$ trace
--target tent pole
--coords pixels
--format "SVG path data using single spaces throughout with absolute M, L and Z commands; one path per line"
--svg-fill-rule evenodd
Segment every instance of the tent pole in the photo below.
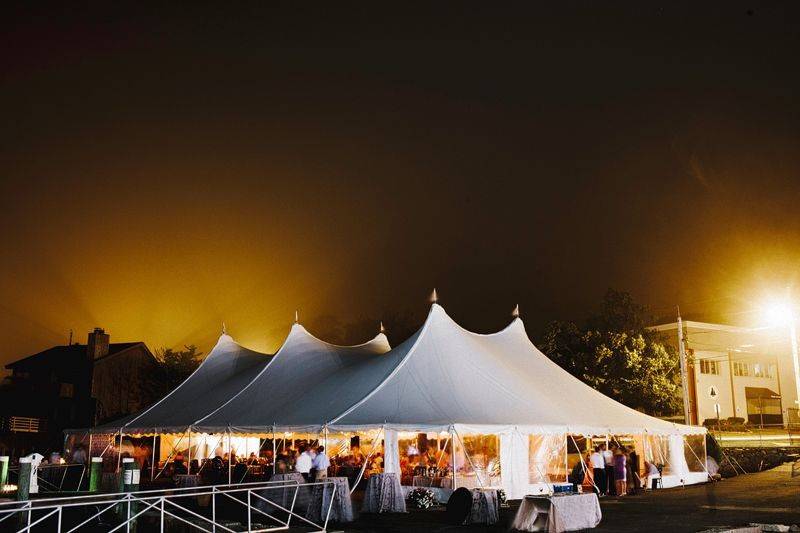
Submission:
M 121 458 L 122 448 L 122 440 L 123 436 L 122 429 L 120 429 L 119 434 L 119 439 L 118 454 L 116 472 L 120 471 Z
M 589 477 L 591 481 L 593 486 L 599 495 L 600 491 L 597 486 L 593 477 L 593 472 L 590 476 L 588 466 L 584 460 L 581 450 L 579 450 L 579 460 L 583 466 L 585 477 Z M 577 443 L 575 440 L 574 436 L 570 435 L 569 437 L 572 438 L 574 444 L 577 450 L 578 449 Z M 589 443 L 588 438 L 584 436 L 585 442 Z M 591 449 L 590 445 L 588 449 Z
M 452 482 L 453 486 L 452 488 L 454 491 L 458 488 L 457 486 L 456 463 L 455 454 L 456 456 L 456 450 L 454 436 L 454 429 L 452 425 L 449 431 L 450 435 L 451 453 Z
M 381 426 L 377 435 L 372 444 L 370 448 L 370 452 L 365 457 L 364 463 L 361 468 L 359 474 L 350 491 L 350 495 L 355 491 L 364 474 L 367 467 L 370 459 L 375 451 L 377 442 L 384 434 L 384 430 L 385 426 Z
M 152 450 L 151 473 L 151 483 L 154 479 L 155 473 L 156 449 L 156 444 L 157 434 L 154 433 L 153 438 Z
M 272 429 L 272 437 L 273 465 L 272 469 L 273 471 L 273 476 L 276 472 L 277 452 L 277 449 L 275 437 L 275 424 L 273 424 Z
M 323 445 L 326 455 L 328 454 L 328 428 L 327 423 L 324 427 L 324 443 Z
M 484 488 L 484 484 L 480 477 L 479 473 L 466 450 L 466 447 L 463 440 L 460 435 L 456 432 L 455 434 L 459 441 L 466 457 L 472 469 L 475 474 L 476 479 L 480 487 L 480 488 Z
M 232 466 L 233 454 L 231 444 L 231 429 L 228 425 L 228 453 L 229 457 L 228 472 L 228 485 L 232 484 Z
M 89 439 L 88 452 L 87 454 L 89 458 L 89 462 L 91 462 L 92 450 L 93 439 L 93 435 L 90 431 L 89 435 Z
M 192 448 L 192 435 L 191 426 L 189 426 L 188 431 L 188 454 L 187 475 L 191 475 Z
M 565 433 L 565 447 L 564 458 L 565 464 L 564 462 L 565 468 L 565 482 L 567 482 L 569 476 L 568 457 L 568 443 L 569 435 Z M 573 443 L 574 441 L 577 449 L 577 444 L 573 436 Z M 579 455 L 582 453 L 578 450 Z

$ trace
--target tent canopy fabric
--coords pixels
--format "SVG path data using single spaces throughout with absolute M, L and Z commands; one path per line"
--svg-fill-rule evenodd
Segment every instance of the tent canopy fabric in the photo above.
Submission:
M 224 405 L 195 424 L 192 429 L 209 433 L 223 431 L 230 426 L 236 433 L 267 432 L 276 429 L 290 428 L 296 431 L 318 432 L 326 421 L 342 412 L 365 395 L 385 377 L 394 365 L 398 357 L 387 357 L 390 347 L 387 337 L 382 333 L 366 343 L 355 346 L 339 346 L 325 342 L 313 336 L 301 325 L 295 324 L 281 349 L 275 354 L 273 362 L 266 368 L 243 390 Z
M 460 433 L 503 433 L 604 435 L 611 434 L 685 435 L 706 433 L 705 428 L 671 423 L 628 408 L 584 384 L 548 358 L 532 344 L 519 317 L 499 333 L 478 334 L 465 330 L 449 317 L 442 307 L 434 303 L 422 328 L 392 350 L 384 334 L 358 346 L 336 346 L 314 337 L 302 326 L 295 323 L 281 348 L 272 357 L 241 347 L 224 334 L 204 362 L 184 383 L 152 407 L 124 422 L 122 429 L 126 434 L 193 431 L 200 432 L 268 433 L 272 431 L 301 431 L 315 434 L 326 429 L 348 431 L 382 427 L 389 430 L 434 431 L 454 430 Z M 119 431 L 108 424 L 101 429 L 106 433 Z
M 455 425 L 472 432 L 498 433 L 513 427 L 529 433 L 620 434 L 688 434 L 705 432 L 703 428 L 674 424 L 631 409 L 596 391 L 555 364 L 531 343 L 519 317 L 499 333 L 484 335 L 469 332 L 454 322 L 438 304 L 434 304 L 425 323 L 412 342 L 403 343 L 386 355 L 399 361 L 388 377 L 357 403 L 330 422 L 333 427 L 354 429 L 383 425 L 394 429 L 419 430 L 443 430 Z
M 273 356 L 248 349 L 238 344 L 228 334 L 222 334 L 209 354 L 192 374 L 173 391 L 146 410 L 126 421 L 116 429 L 128 434 L 168 433 L 185 431 L 189 425 L 217 407 L 244 387 L 264 368 L 269 364 Z

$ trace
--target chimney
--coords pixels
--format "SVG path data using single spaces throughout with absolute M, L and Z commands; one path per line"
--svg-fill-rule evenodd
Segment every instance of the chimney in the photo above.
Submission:
M 109 350 L 109 335 L 105 333 L 102 328 L 94 328 L 94 330 L 88 334 L 87 349 L 87 353 L 90 360 L 93 361 L 108 354 Z

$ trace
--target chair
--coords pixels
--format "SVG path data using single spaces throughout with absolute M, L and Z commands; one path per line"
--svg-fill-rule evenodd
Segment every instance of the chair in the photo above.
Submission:
M 455 490 L 448 500 L 446 507 L 446 521 L 453 525 L 462 525 L 470 514 L 472 509 L 473 501 L 472 493 L 467 488 L 462 487 Z

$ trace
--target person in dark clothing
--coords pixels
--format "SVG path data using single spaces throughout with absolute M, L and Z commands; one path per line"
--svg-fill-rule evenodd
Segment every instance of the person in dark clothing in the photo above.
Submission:
M 632 493 L 637 493 L 641 487 L 641 481 L 639 475 L 640 470 L 639 459 L 634 447 L 630 446 L 628 449 L 627 459 L 628 479 L 628 491 Z
M 583 461 L 579 459 L 580 460 L 576 463 L 568 477 L 568 482 L 572 483 L 573 487 L 573 492 L 578 493 L 578 487 L 582 485 L 586 476 L 586 472 Z

